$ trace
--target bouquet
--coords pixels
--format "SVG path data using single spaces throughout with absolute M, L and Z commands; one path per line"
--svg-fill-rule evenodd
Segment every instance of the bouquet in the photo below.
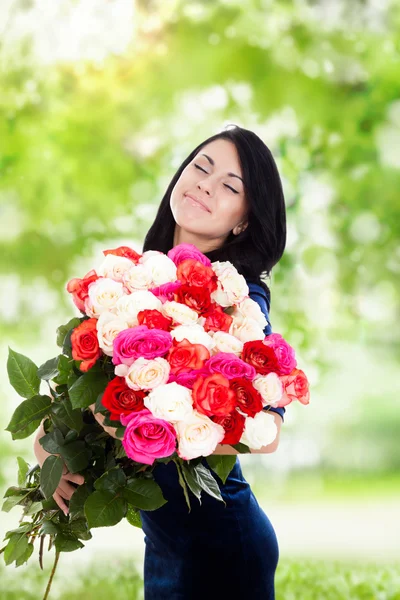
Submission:
M 278 433 L 270 407 L 282 407 L 295 400 L 309 404 L 309 386 L 304 372 L 298 368 L 294 350 L 279 333 L 263 334 L 268 322 L 258 303 L 250 298 L 246 280 L 230 262 L 212 262 L 192 244 L 178 244 L 166 254 L 156 251 L 137 252 L 126 246 L 104 251 L 102 263 L 83 277 L 70 280 L 66 287 L 80 314 L 57 329 L 57 344 L 61 349 L 59 354 L 38 367 L 33 361 L 10 348 L 7 366 L 10 383 L 24 400 L 17 407 L 6 429 L 14 439 L 26 438 L 34 432 L 43 420 L 45 434 L 39 442 L 50 454 L 41 467 L 29 465 L 19 456 L 18 485 L 7 489 L 2 510 L 7 511 L 17 505 L 24 508 L 19 527 L 6 533 L 7 544 L 2 549 L 6 564 L 22 565 L 30 558 L 36 538 L 40 540 L 39 560 L 41 568 L 45 536 L 49 538 L 48 550 L 55 545 L 56 555 L 82 548 L 93 527 L 113 526 L 125 518 L 134 526 L 141 527 L 140 510 L 156 510 L 167 502 L 151 471 L 160 462 L 175 461 L 185 499 L 190 510 L 190 491 L 200 502 L 203 491 L 223 502 L 216 476 L 224 483 L 236 460 L 236 455 L 212 455 L 218 444 L 232 445 L 240 454 L 272 443 Z M 61 478 L 64 461 L 70 473 L 81 473 L 85 480 L 72 495 L 66 516 L 52 498 Z M 102 426 L 115 428 L 115 438 L 109 435 Z M 48 385 L 48 394 L 40 393 L 41 382 Z

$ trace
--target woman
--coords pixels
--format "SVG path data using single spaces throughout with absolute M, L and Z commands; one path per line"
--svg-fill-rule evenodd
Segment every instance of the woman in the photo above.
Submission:
M 270 291 L 260 277 L 264 272 L 268 275 L 281 258 L 286 244 L 286 217 L 283 191 L 276 164 L 269 149 L 255 133 L 236 126 L 212 136 L 198 146 L 184 161 L 173 178 L 162 200 L 154 222 L 145 239 L 143 251 L 156 250 L 164 252 L 181 243 L 192 243 L 212 261 L 230 261 L 247 280 L 251 297 L 258 302 L 268 321 Z M 187 507 L 174 462 L 157 464 L 153 472 L 168 502 L 156 511 L 141 511 L 146 546 L 144 565 L 145 600 L 191 600 L 204 599 L 271 600 L 275 598 L 274 577 L 279 555 L 275 531 L 244 478 L 238 458 L 224 485 L 219 479 L 222 495 L 227 505 L 203 493 L 200 504 L 190 492 L 191 512 Z M 264 408 L 273 411 L 278 433 L 275 442 L 252 453 L 274 452 L 279 442 L 279 433 L 285 408 Z M 53 496 L 61 508 L 68 509 L 62 499 L 69 499 L 75 488 L 63 480 Z M 233 447 L 218 445 L 214 454 L 238 454 Z M 269 323 L 263 332 L 267 335 L 273 331 Z M 103 417 L 98 413 L 94 416 L 102 424 Z M 107 431 L 113 436 L 116 430 L 108 426 Z M 77 474 L 71 481 L 81 483 Z

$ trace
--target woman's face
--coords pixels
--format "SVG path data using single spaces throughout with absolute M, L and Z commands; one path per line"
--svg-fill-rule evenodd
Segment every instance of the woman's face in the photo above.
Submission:
M 180 243 L 192 243 L 200 250 L 204 252 L 220 247 L 231 231 L 236 234 L 247 226 L 247 206 L 240 164 L 235 145 L 230 141 L 223 139 L 217 139 L 203 147 L 189 164 L 185 168 L 172 191 L 170 199 L 171 210 L 176 222 L 174 237 L 174 246 Z

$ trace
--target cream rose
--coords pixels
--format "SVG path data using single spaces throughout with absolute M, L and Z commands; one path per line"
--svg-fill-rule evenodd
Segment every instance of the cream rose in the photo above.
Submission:
M 275 406 L 279 401 L 282 397 L 283 393 L 283 385 L 279 377 L 276 373 L 272 372 L 265 375 L 258 375 L 253 379 L 252 384 L 255 389 L 260 393 L 264 406 L 268 405 Z
M 175 382 L 161 384 L 154 389 L 145 397 L 144 402 L 145 406 L 151 411 L 154 416 L 172 423 L 186 419 L 190 417 L 193 411 L 192 393 L 190 389 Z
M 85 301 L 85 311 L 88 316 L 98 318 L 104 312 L 113 309 L 119 300 L 124 297 L 124 291 L 123 284 L 110 278 L 101 278 L 89 284 L 88 291 L 88 296 Z
M 232 317 L 239 322 L 243 321 L 245 317 L 249 318 L 257 322 L 263 330 L 268 324 L 268 322 L 258 303 L 249 297 L 247 297 L 236 305 L 235 309 L 231 314 Z
M 170 332 L 172 337 L 178 342 L 182 341 L 183 339 L 187 339 L 190 343 L 195 344 L 200 344 L 204 345 L 207 349 L 211 351 L 215 344 L 212 337 L 207 333 L 201 325 L 195 324 L 189 325 L 180 325 L 178 326 Z
M 263 340 L 265 337 L 263 330 L 260 326 L 255 320 L 245 317 L 242 322 L 238 326 L 234 320 L 231 324 L 229 329 L 229 333 L 237 338 L 244 343 L 248 341 L 257 340 Z
M 130 259 L 124 257 L 111 254 L 105 255 L 105 257 L 99 268 L 96 269 L 96 272 L 101 276 L 110 278 L 116 281 L 122 281 L 125 273 L 127 271 L 132 267 L 133 263 Z
M 212 338 L 215 344 L 213 351 L 214 353 L 221 352 L 232 352 L 239 357 L 243 349 L 244 342 L 235 337 L 227 332 L 218 331 L 214 333 L 213 338 Z
M 156 287 L 169 282 L 175 282 L 177 278 L 177 268 L 174 262 L 167 256 L 159 252 L 148 254 L 155 251 L 148 251 L 143 254 L 138 263 L 144 264 L 152 279 L 152 287 Z
M 195 408 L 190 417 L 182 421 L 178 421 L 174 426 L 177 433 L 178 441 L 178 455 L 183 459 L 188 460 L 202 456 L 207 456 L 213 453 L 218 443 L 222 441 L 225 436 L 225 431 L 223 427 L 217 423 L 215 423 L 207 416 L 198 412 Z
M 198 319 L 198 313 L 186 305 L 175 301 L 166 301 L 163 305 L 163 314 L 174 319 L 177 323 L 185 325 L 195 324 Z
M 212 267 L 218 278 L 218 288 L 211 293 L 211 298 L 222 306 L 225 307 L 234 305 L 243 300 L 249 293 L 249 289 L 246 280 L 229 261 L 220 262 L 219 260 L 212 263 Z
M 275 439 L 277 435 L 277 428 L 273 415 L 266 412 L 258 412 L 254 418 L 247 416 L 245 420 L 245 426 L 240 441 L 242 443 L 253 449 L 259 449 L 264 446 L 271 444 Z
M 141 357 L 134 361 L 131 366 L 123 365 L 117 365 L 114 370 L 115 374 L 121 377 L 125 377 L 126 384 L 133 390 L 151 390 L 160 385 L 164 384 L 168 381 L 170 373 L 170 366 L 167 360 L 161 357 L 157 357 L 153 359 L 148 359 Z
M 106 355 L 113 356 L 113 341 L 119 332 L 129 327 L 128 323 L 124 320 L 119 318 L 113 313 L 109 311 L 105 311 L 100 316 L 96 324 L 98 341 L 100 347 Z
M 122 297 L 116 304 L 112 311 L 121 319 L 126 320 L 129 324 L 130 327 L 138 325 L 137 315 L 139 311 L 146 309 L 158 309 L 161 313 L 162 307 L 162 302 L 153 294 L 149 291 L 143 290 L 141 291 L 136 291 Z
M 138 263 L 125 272 L 123 276 L 123 282 L 126 288 L 131 292 L 142 290 L 147 290 L 152 287 L 152 276 L 144 264 Z

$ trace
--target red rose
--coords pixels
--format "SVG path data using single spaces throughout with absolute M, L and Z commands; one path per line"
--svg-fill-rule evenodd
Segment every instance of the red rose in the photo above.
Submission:
M 104 250 L 103 253 L 105 255 L 112 254 L 117 256 L 121 256 L 127 258 L 131 260 L 136 264 L 141 257 L 142 256 L 132 249 L 126 246 L 120 246 L 119 248 L 113 249 Z
M 195 369 L 201 369 L 210 357 L 210 352 L 203 344 L 194 344 L 185 339 L 179 342 L 174 339 L 173 344 L 166 357 L 170 365 L 172 373 L 177 374 Z
M 202 315 L 209 312 L 212 305 L 212 302 L 208 288 L 197 287 L 186 284 L 183 284 L 174 294 L 174 300 L 188 306 L 199 314 Z
M 173 321 L 173 319 L 169 317 L 164 316 L 161 312 L 156 309 L 145 309 L 138 312 L 137 317 L 139 325 L 146 325 L 150 329 L 156 328 L 164 330 L 169 331 Z
M 222 307 L 215 304 L 210 307 L 210 311 L 205 315 L 204 315 L 206 319 L 203 325 L 205 331 L 218 331 L 229 332 L 230 327 L 233 320 L 232 316 L 224 312 Z
M 195 259 L 186 259 L 179 263 L 177 270 L 177 279 L 183 283 L 181 284 L 207 289 L 211 293 L 218 288 L 218 279 L 212 267 L 204 265 L 203 263 Z
M 72 351 L 73 360 L 82 361 L 78 368 L 85 373 L 95 364 L 97 360 L 102 354 L 98 341 L 96 324 L 98 320 L 95 318 L 92 318 L 85 320 L 73 330 L 71 337 Z
M 258 373 L 265 375 L 271 372 L 277 372 L 279 365 L 273 348 L 264 344 L 262 340 L 256 340 L 252 341 L 244 342 L 242 353 L 242 360 L 248 363 L 254 367 Z
M 73 278 L 68 282 L 66 287 L 67 291 L 73 295 L 73 300 L 78 309 L 82 312 L 85 312 L 85 300 L 88 296 L 88 288 L 91 283 L 95 281 L 99 278 L 95 270 L 91 270 L 82 278 Z
M 145 407 L 144 402 L 145 392 L 140 390 L 136 391 L 128 387 L 123 377 L 116 376 L 114 379 L 109 382 L 102 397 L 102 405 L 110 411 L 110 420 L 120 420 L 121 413 L 125 415 L 143 410 Z
M 225 416 L 216 417 L 212 417 L 212 420 L 216 423 L 220 424 L 224 428 L 225 432 L 225 438 L 219 443 L 224 444 L 234 445 L 239 443 L 243 432 L 245 424 L 245 417 L 235 410 L 233 412 Z
M 192 394 L 194 408 L 200 412 L 209 416 L 222 416 L 227 415 L 235 410 L 236 402 L 236 394 L 230 387 L 230 381 L 218 372 L 206 377 L 200 377 L 194 384 Z
M 259 392 L 254 387 L 251 381 L 243 377 L 230 379 L 230 387 L 235 391 L 236 397 L 236 404 L 242 412 L 246 413 L 248 416 L 253 417 L 262 410 L 263 406 L 262 398 Z

